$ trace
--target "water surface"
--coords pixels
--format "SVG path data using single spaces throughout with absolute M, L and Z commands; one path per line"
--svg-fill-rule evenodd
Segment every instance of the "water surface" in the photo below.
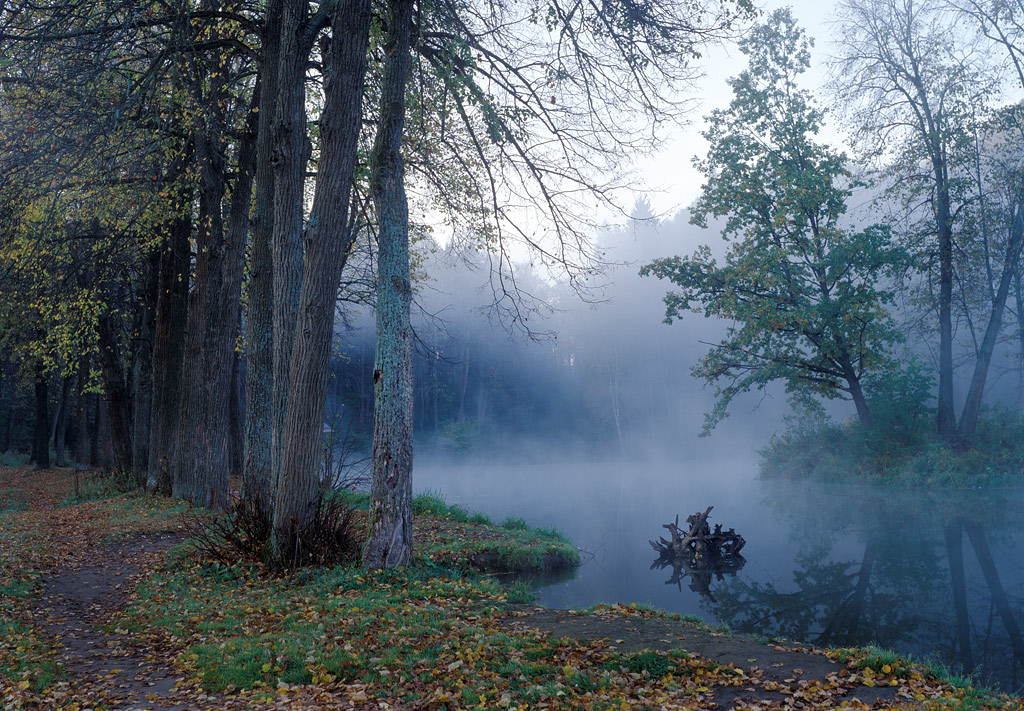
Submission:
M 495 464 L 417 460 L 414 475 L 417 490 L 440 490 L 448 500 L 482 512 L 499 521 L 506 517 L 524 517 L 531 526 L 556 527 L 582 549 L 584 562 L 573 579 L 540 589 L 540 604 L 553 607 L 582 607 L 600 603 L 644 603 L 746 631 L 833 647 L 873 643 L 943 665 L 961 674 L 970 669 L 981 682 L 1018 693 L 1024 685 L 1024 559 L 1024 489 L 931 491 L 758 480 L 755 459 L 744 455 L 704 461 Z M 661 525 L 709 507 L 714 506 L 708 522 L 734 528 L 747 539 L 742 569 L 720 575 L 684 576 L 672 583 L 673 569 L 650 569 L 656 556 L 648 541 L 666 533 Z

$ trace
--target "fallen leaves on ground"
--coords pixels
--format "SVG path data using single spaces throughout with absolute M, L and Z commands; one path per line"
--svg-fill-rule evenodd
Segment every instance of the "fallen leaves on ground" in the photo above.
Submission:
M 835 670 L 817 679 L 795 664 L 780 668 L 714 663 L 694 649 L 619 650 L 620 634 L 573 638 L 528 626 L 528 617 L 507 604 L 507 591 L 490 579 L 440 573 L 435 566 L 375 573 L 352 567 L 305 571 L 290 577 L 270 576 L 249 565 L 225 566 L 200 560 L 186 543 L 162 555 L 147 543 L 155 533 L 177 530 L 175 504 L 136 495 L 66 505 L 70 473 L 0 470 L 0 488 L 27 490 L 28 509 L 0 514 L 0 617 L 5 633 L 0 649 L 2 708 L 77 711 L 124 708 L 130 698 L 135 708 L 167 709 L 176 703 L 190 709 L 508 709 L 805 709 L 858 708 L 971 709 L 1021 708 L 1020 701 L 945 684 L 912 664 L 875 661 L 853 650 L 834 651 Z M 50 614 L 84 626 L 75 635 L 98 654 L 97 672 L 85 672 L 70 655 L 84 646 L 46 634 L 48 620 L 38 595 L 73 570 L 107 585 L 90 607 L 49 603 Z M 582 613 L 603 621 L 601 630 L 635 630 L 639 622 L 658 621 L 658 643 L 665 643 L 666 615 L 633 606 L 609 606 Z M 442 523 L 422 535 L 433 549 L 466 553 L 464 524 Z M 478 532 L 478 542 L 501 540 L 497 533 Z M 781 650 L 811 661 L 811 651 Z

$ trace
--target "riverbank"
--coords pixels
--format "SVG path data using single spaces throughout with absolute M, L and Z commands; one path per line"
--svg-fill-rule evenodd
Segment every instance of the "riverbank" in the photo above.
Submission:
M 980 421 L 976 432 L 964 447 L 956 448 L 944 443 L 933 433 L 930 420 L 921 418 L 893 427 L 878 426 L 873 430 L 866 430 L 857 422 L 827 422 L 795 424 L 785 431 L 774 435 L 766 446 L 759 450 L 761 477 L 846 483 L 878 483 L 910 486 L 985 487 L 1024 485 L 1024 418 L 1019 414 L 1003 410 L 992 410 Z
M 512 551 L 514 536 L 535 547 L 525 560 L 558 541 L 529 531 L 513 519 L 498 527 L 436 501 L 421 500 L 417 533 L 423 544 L 417 565 L 398 572 L 370 572 L 353 567 L 308 570 L 290 577 L 271 576 L 247 565 L 225 566 L 204 561 L 182 538 L 180 503 L 101 490 L 98 500 L 71 499 L 74 481 L 69 471 L 0 470 L 0 492 L 19 503 L 0 516 L 0 692 L 7 708 L 93 709 L 138 708 L 160 709 L 497 708 L 611 709 L 616 708 L 840 708 L 1021 708 L 1019 701 L 942 680 L 925 669 L 868 650 L 823 652 L 732 636 L 690 620 L 631 606 L 601 607 L 581 612 L 542 609 L 521 602 L 525 596 L 473 572 L 475 551 Z

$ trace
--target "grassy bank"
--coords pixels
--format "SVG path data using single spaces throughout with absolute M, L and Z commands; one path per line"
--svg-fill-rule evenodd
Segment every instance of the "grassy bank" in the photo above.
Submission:
M 856 422 L 826 422 L 794 424 L 783 433 L 774 435 L 768 445 L 761 451 L 761 475 L 770 478 L 812 479 L 841 482 L 886 482 L 909 485 L 970 486 L 996 486 L 1024 484 L 1024 416 L 1004 410 L 993 410 L 979 422 L 978 430 L 967 446 L 956 449 L 942 442 L 932 433 L 930 420 L 915 420 L 913 426 L 893 427 L 882 425 L 869 432 Z
M 553 529 L 541 529 L 528 526 L 523 519 L 509 518 L 497 524 L 486 516 L 446 502 L 439 492 L 427 492 L 415 497 L 413 503 L 416 554 L 420 565 L 431 565 L 464 572 L 471 571 L 522 576 L 545 576 L 573 570 L 580 562 L 579 553 L 569 540 Z M 338 492 L 337 496 L 362 511 L 367 510 L 369 498 L 366 493 Z
M 839 708 L 852 688 L 885 687 L 897 701 L 890 708 L 941 709 L 1019 708 L 1019 702 L 950 683 L 915 665 L 872 656 L 872 650 L 835 651 L 845 666 L 822 681 L 790 679 L 788 670 L 771 679 L 756 666 L 716 662 L 668 639 L 678 633 L 714 642 L 723 634 L 699 623 L 636 606 L 601 607 L 578 613 L 543 611 L 557 620 L 552 631 L 519 622 L 533 607 L 510 604 L 509 589 L 476 571 L 479 552 L 486 551 L 506 569 L 537 568 L 553 552 L 572 547 L 554 532 L 532 531 L 517 519 L 495 524 L 431 495 L 417 499 L 417 559 L 413 566 L 398 571 L 372 572 L 353 566 L 308 569 L 291 576 L 271 575 L 253 565 L 222 565 L 205 560 L 187 540 L 170 550 L 129 594 L 124 607 L 105 616 L 105 633 L 124 636 L 126 651 L 168 668 L 177 692 L 195 701 L 187 708 L 252 709 L 402 708 L 407 709 L 698 709 L 742 693 L 804 698 L 822 708 Z M 0 490 L 22 491 L 28 508 L 0 515 L 0 695 L 9 709 L 36 708 L 71 711 L 120 708 L 92 694 L 91 680 L 68 680 L 40 611 L 40 579 L 90 563 L 123 583 L 116 556 L 105 553 L 149 533 L 179 530 L 183 506 L 167 500 L 128 494 L 97 485 L 74 496 L 71 473 L 0 470 Z M 737 649 L 739 663 L 769 647 L 750 653 L 749 641 Z M 601 622 L 588 637 L 573 636 L 572 629 Z

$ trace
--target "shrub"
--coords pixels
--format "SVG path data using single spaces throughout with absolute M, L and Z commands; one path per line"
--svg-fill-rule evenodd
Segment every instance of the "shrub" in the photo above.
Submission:
M 186 522 L 186 530 L 203 557 L 227 565 L 243 562 L 257 563 L 267 567 L 275 567 L 271 555 L 272 515 L 261 508 L 254 499 L 245 498 L 237 501 L 228 513 L 215 516 L 194 515 Z M 317 503 L 312 523 L 307 529 L 298 531 L 298 543 L 293 566 L 320 566 L 350 563 L 358 559 L 362 544 L 355 526 L 355 509 L 342 500 L 334 497 L 321 496 Z

